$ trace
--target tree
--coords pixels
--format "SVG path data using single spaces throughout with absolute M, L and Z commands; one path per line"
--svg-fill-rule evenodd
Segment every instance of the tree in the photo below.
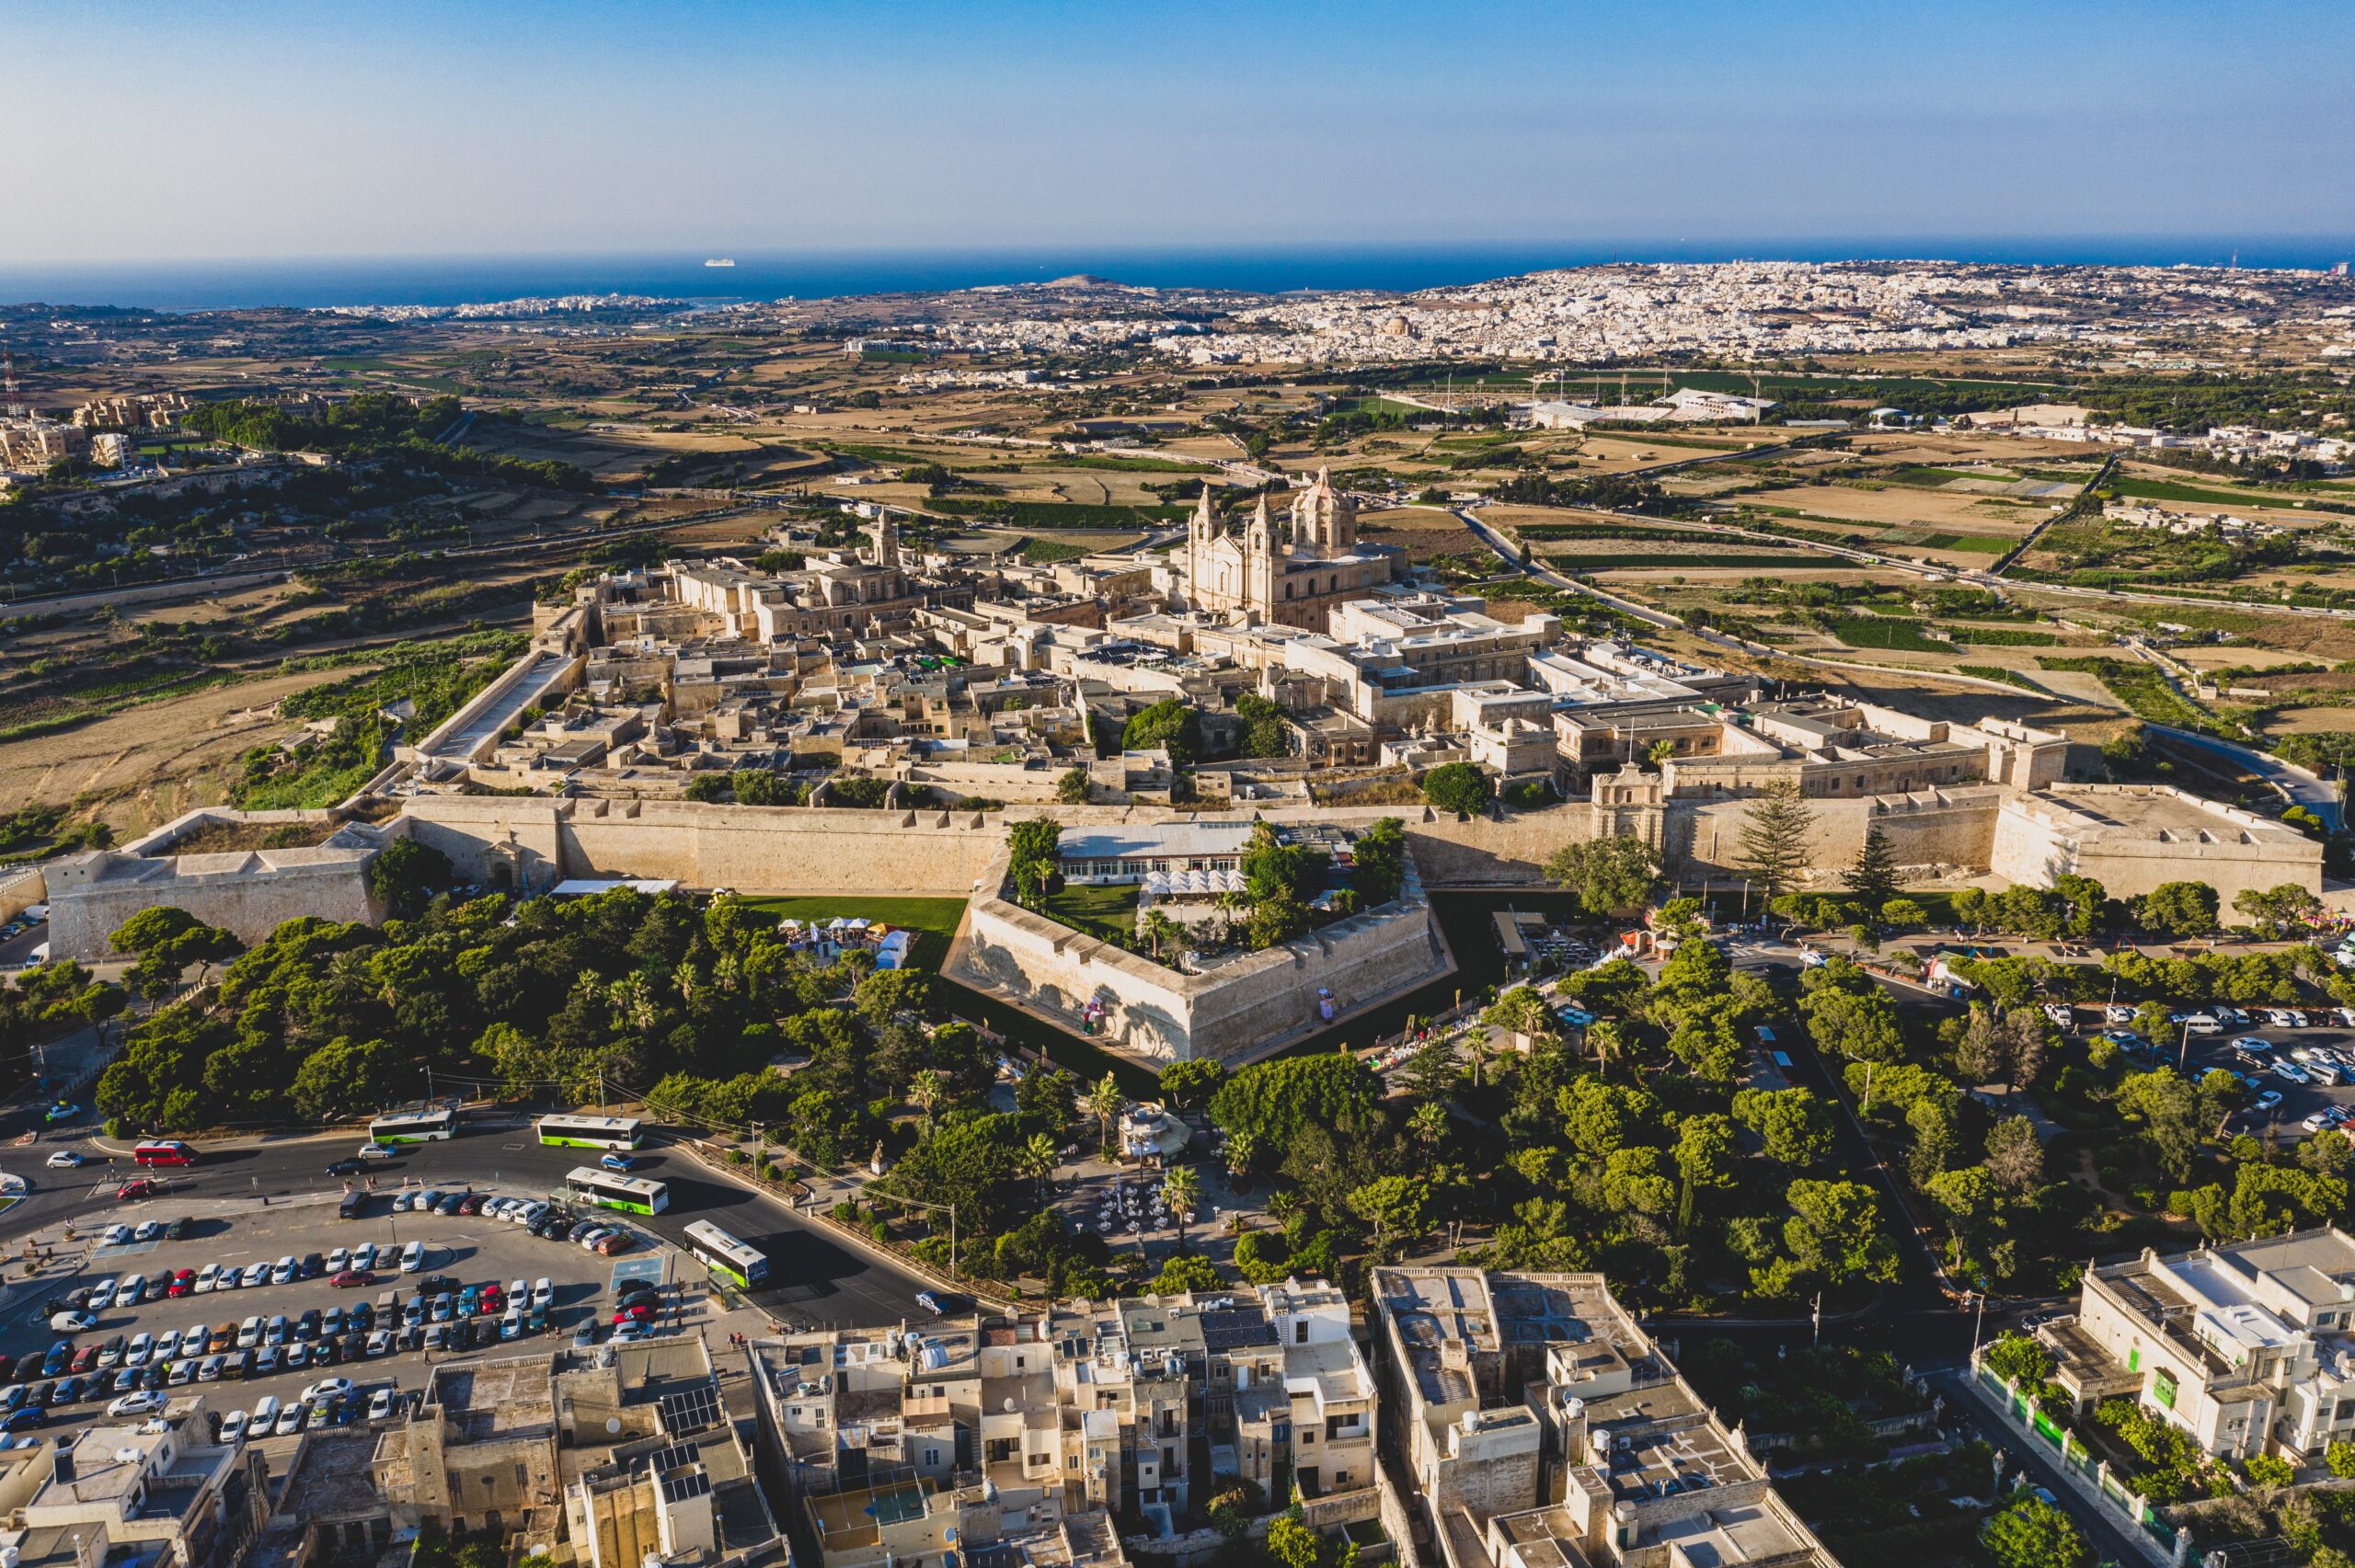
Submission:
M 1985 1365 L 2000 1378 L 2032 1390 L 2040 1386 L 2053 1372 L 2057 1363 L 2050 1351 L 2030 1334 L 2015 1331 L 2005 1333 L 1987 1346 L 1984 1355 Z
M 1362 908 L 1373 909 L 1396 898 L 1405 879 L 1405 839 L 1401 818 L 1384 816 L 1368 826 L 1352 845 L 1351 883 L 1360 896 Z
M 393 914 L 401 918 L 413 918 L 421 911 L 433 894 L 450 887 L 455 879 L 452 863 L 444 853 L 409 838 L 397 839 L 381 848 L 369 862 L 365 876 L 371 895 Z
M 2148 930 L 2184 938 L 2206 934 L 2216 930 L 2219 907 L 2217 890 L 2204 882 L 2177 881 L 2163 883 L 2133 902 L 2136 922 Z
M 1189 1111 L 1201 1108 L 1225 1081 L 1228 1072 L 1223 1063 L 1212 1059 L 1194 1059 L 1173 1063 L 1163 1069 L 1159 1076 L 1159 1091 L 1165 1103 L 1173 1110 Z
M 1886 927 L 1901 933 L 1924 929 L 1929 922 L 1925 908 L 1916 900 L 1906 898 L 1894 898 L 1882 904 L 1878 911 L 1881 923 Z
M 1281 758 L 1288 750 L 1282 707 L 1271 700 L 1248 692 L 1238 694 L 1235 700 L 1235 712 L 1243 724 L 1238 744 L 1239 755 L 1247 758 Z
M 2062 1510 L 2031 1494 L 1989 1518 L 1980 1533 L 1981 1543 L 2000 1568 L 2088 1568 L 2093 1554 L 2074 1525 Z
M 1767 1158 L 1782 1164 L 1803 1168 L 1814 1165 L 1829 1155 L 1833 1135 L 1829 1104 L 1808 1089 L 1794 1088 L 1786 1090 L 1745 1089 L 1735 1093 L 1731 1107 L 1734 1119 L 1759 1136 Z
M 1155 907 L 1145 911 L 1141 922 L 1143 935 L 1146 938 L 1154 956 L 1158 959 L 1166 944 L 1173 953 L 1179 950 L 1190 934 L 1186 926 L 1165 912 L 1162 909 Z
M 2114 1098 L 2119 1109 L 2131 1118 L 2139 1118 L 2159 1163 L 2177 1181 L 2187 1177 L 2200 1139 L 2200 1112 L 2194 1088 L 2169 1068 L 2163 1067 L 2150 1072 L 2129 1074 L 2119 1085 Z
M 1790 1213 L 1785 1223 L 1785 1243 L 1802 1269 L 1835 1287 L 1855 1278 L 1884 1283 L 1897 1278 L 1898 1260 L 1894 1247 L 1882 1230 L 1877 1200 L 1870 1189 L 1855 1182 L 1799 1179 L 1790 1184 L 1785 1198 Z
M 1888 837 L 1877 823 L 1869 826 L 1855 863 L 1843 874 L 1843 884 L 1867 910 L 1879 910 L 1901 891 L 1901 883 Z
M 1184 1250 L 1186 1225 L 1201 1206 L 1202 1190 L 1199 1175 L 1190 1166 L 1171 1167 L 1165 1175 L 1161 1190 L 1163 1203 L 1178 1221 L 1179 1251 Z
M 1985 1167 L 1999 1186 L 2015 1198 L 2026 1197 L 2043 1181 L 2043 1149 L 2030 1120 L 2025 1116 L 2009 1116 L 1999 1120 L 1987 1135 Z
M 1545 864 L 1545 875 L 1556 885 L 1576 893 L 1585 912 L 1602 918 L 1647 909 L 1661 882 L 1661 863 L 1658 853 L 1645 840 L 1621 835 L 1570 842 L 1557 850 Z
M 1093 782 L 1086 769 L 1075 766 L 1059 776 L 1055 795 L 1059 803 L 1069 805 L 1087 805 L 1092 798 Z
M 1312 1124 L 1346 1135 L 1367 1127 L 1374 1116 L 1382 1095 L 1382 1082 L 1360 1059 L 1347 1052 L 1328 1051 L 1257 1062 L 1235 1073 L 1208 1101 L 1210 1118 L 1231 1137 L 1248 1134 L 1261 1150 L 1287 1150 L 1303 1127 Z
M 1746 808 L 1735 865 L 1755 882 L 1769 899 L 1788 891 L 1811 859 L 1816 813 L 1802 801 L 1796 784 L 1780 781 L 1764 786 Z
M 935 1114 L 940 1104 L 948 1097 L 948 1082 L 947 1076 L 936 1069 L 927 1068 L 915 1072 L 910 1085 L 909 1098 L 917 1107 L 922 1116 L 925 1133 L 928 1136 L 933 1129 Z
M 382 1039 L 358 1043 L 340 1037 L 307 1056 L 294 1074 L 290 1093 L 296 1108 L 308 1117 L 328 1120 L 378 1108 L 400 1099 L 403 1090 L 419 1082 L 416 1066 L 409 1055 Z
M 2261 936 L 2272 939 L 2315 923 L 2322 914 L 2318 900 L 2299 884 L 2286 883 L 2268 890 L 2245 889 L 2235 895 L 2233 906 L 2236 911 L 2248 915 Z
M 1490 795 L 1489 781 L 1481 770 L 1469 762 L 1447 762 L 1430 771 L 1421 782 L 1424 797 L 1433 807 L 1468 817 L 1485 809 Z
M 1351 1190 L 1346 1199 L 1351 1213 L 1373 1227 L 1376 1251 L 1385 1250 L 1393 1239 L 1412 1237 L 1424 1230 L 1430 1189 L 1428 1177 L 1394 1175 L 1382 1177 Z
M 1692 1192 L 1720 1191 L 1734 1186 L 1738 1151 L 1733 1123 L 1726 1116 L 1711 1113 L 1686 1116 L 1679 1126 L 1679 1137 L 1672 1154 L 1683 1181 Z
M 1858 1061 L 1893 1061 L 1901 1054 L 1902 1039 L 1895 1007 L 1878 988 L 1860 992 L 1827 986 L 1804 993 L 1798 1006 L 1818 1048 Z
M 1983 1166 L 1962 1166 L 1938 1173 L 1924 1184 L 1924 1192 L 1947 1217 L 1953 1243 L 1953 1265 L 1959 1269 L 1966 1246 L 1976 1247 L 1985 1235 L 1998 1210 L 1998 1193 L 1994 1179 Z
M 1061 824 L 1049 817 L 1017 820 L 1008 830 L 1009 870 L 1019 903 L 1034 905 L 1051 891 L 1060 868 L 1059 849 Z
M 1125 1095 L 1113 1073 L 1109 1071 L 1092 1087 L 1087 1097 L 1088 1110 L 1099 1127 L 1099 1147 L 1109 1147 L 1109 1124 L 1120 1116 L 1127 1103 Z
M 1050 1185 L 1060 1162 L 1060 1152 L 1055 1140 L 1051 1135 L 1041 1132 L 1032 1134 L 1024 1146 L 1024 1164 L 1027 1172 L 1039 1185 L 1039 1202 L 1043 1207 L 1048 1200 Z
M 1122 745 L 1125 750 L 1166 750 L 1173 766 L 1179 769 L 1189 767 L 1202 753 L 1200 713 L 1181 699 L 1166 698 L 1143 709 L 1129 718 L 1123 729 Z
M 125 975 L 125 984 L 134 993 L 148 1001 L 158 1000 L 177 986 L 190 963 L 211 964 L 233 958 L 246 950 L 243 943 L 231 933 L 204 924 L 181 909 L 157 905 L 139 911 L 109 935 L 109 944 L 117 952 L 136 955 L 140 961 Z

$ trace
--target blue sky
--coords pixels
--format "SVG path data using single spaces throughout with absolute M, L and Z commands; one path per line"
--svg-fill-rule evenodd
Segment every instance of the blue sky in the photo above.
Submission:
M 0 7 L 15 167 L 0 220 L 0 265 L 82 260 L 1048 246 L 1282 247 L 1888 236 L 2354 235 L 2355 6 L 2240 3 L 1712 4 L 1099 4 L 845 5 L 667 4 L 100 4 Z

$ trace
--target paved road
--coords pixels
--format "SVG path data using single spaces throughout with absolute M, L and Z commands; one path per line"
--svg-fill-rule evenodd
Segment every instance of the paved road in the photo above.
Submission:
M 676 1244 L 689 1221 L 705 1219 L 768 1253 L 772 1280 L 753 1296 L 754 1304 L 787 1322 L 879 1326 L 927 1316 L 913 1301 L 927 1281 L 851 1246 L 768 1196 L 718 1177 L 687 1154 L 657 1142 L 644 1152 L 643 1171 L 670 1185 L 671 1207 L 649 1227 Z M 46 1170 L 41 1162 L 57 1147 L 74 1147 L 96 1155 L 105 1144 L 86 1119 L 6 1152 L 0 1168 L 26 1176 L 34 1190 L 0 1219 L 0 1253 L 13 1253 L 29 1233 L 54 1242 L 70 1219 L 82 1233 L 121 1219 L 167 1217 L 184 1199 L 252 1200 L 342 1190 L 343 1181 L 325 1175 L 326 1164 L 350 1152 L 358 1140 L 350 1135 L 270 1139 L 218 1148 L 195 1167 L 174 1173 L 173 1193 L 148 1204 L 117 1204 L 110 1181 L 131 1171 L 128 1157 L 74 1172 Z M 566 1171 L 594 1162 L 594 1150 L 541 1148 L 525 1125 L 473 1131 L 445 1143 L 431 1144 L 377 1168 L 379 1182 L 390 1187 L 403 1173 L 433 1185 L 484 1188 L 510 1195 L 546 1195 L 560 1186 Z
M 2312 809 L 2333 832 L 2343 825 L 2343 803 L 2340 786 L 2276 756 L 2214 737 L 2151 723 L 2148 727 L 2179 743 L 2223 757 L 2237 767 L 2256 774 L 2278 787 L 2291 801 Z

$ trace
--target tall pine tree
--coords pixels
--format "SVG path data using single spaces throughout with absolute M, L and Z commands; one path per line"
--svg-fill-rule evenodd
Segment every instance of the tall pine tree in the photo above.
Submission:
M 1843 874 L 1843 880 L 1849 892 L 1863 905 L 1867 919 L 1878 919 L 1884 905 L 1896 897 L 1902 888 L 1887 836 L 1876 824 L 1869 827 L 1855 865 Z
M 1746 808 L 1736 867 L 1758 884 L 1769 899 L 1790 890 L 1810 858 L 1810 841 L 1815 820 L 1814 812 L 1803 803 L 1795 784 L 1780 783 L 1765 786 Z

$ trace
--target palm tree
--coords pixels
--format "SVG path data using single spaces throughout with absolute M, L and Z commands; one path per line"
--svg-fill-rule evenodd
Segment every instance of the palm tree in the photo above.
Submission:
M 1408 1118 L 1408 1126 L 1415 1137 L 1430 1150 L 1435 1150 L 1446 1135 L 1449 1119 L 1445 1108 L 1436 1102 L 1428 1102 L 1417 1107 Z
M 1485 1075 L 1492 1049 L 1492 1042 L 1486 1029 L 1476 1027 L 1465 1033 L 1465 1044 L 1470 1061 L 1470 1075 L 1475 1088 L 1485 1087 Z
M 1126 1105 L 1126 1098 L 1114 1075 L 1109 1071 L 1093 1086 L 1088 1094 L 1088 1109 L 1099 1124 L 1099 1151 L 1109 1146 L 1110 1122 L 1118 1117 Z
M 1040 1200 L 1042 1207 L 1047 1200 L 1048 1191 L 1059 1161 L 1059 1150 L 1053 1139 L 1045 1132 L 1033 1134 L 1024 1148 L 1022 1158 L 1024 1171 L 1040 1183 Z
M 921 1111 L 926 1134 L 931 1133 L 935 1109 L 948 1094 L 948 1082 L 946 1074 L 936 1069 L 927 1068 L 917 1072 L 911 1082 L 910 1099 Z
M 1157 908 L 1146 912 L 1143 919 L 1143 933 L 1150 944 L 1154 957 L 1160 958 L 1163 943 L 1180 944 L 1188 934 L 1184 926 Z
M 1166 1172 L 1160 1193 L 1165 1205 L 1178 1219 L 1179 1252 L 1185 1251 L 1186 1223 L 1202 1204 L 1202 1191 L 1199 1176 L 1190 1166 L 1176 1166 Z
M 1623 1045 L 1620 1025 L 1608 1020 L 1596 1023 L 1585 1030 L 1587 1041 L 1596 1053 L 1600 1075 L 1606 1077 L 1610 1059 Z
M 1239 1177 L 1247 1173 L 1258 1150 L 1257 1139 L 1247 1130 L 1238 1130 L 1228 1135 L 1225 1150 L 1227 1166 L 1231 1174 Z

